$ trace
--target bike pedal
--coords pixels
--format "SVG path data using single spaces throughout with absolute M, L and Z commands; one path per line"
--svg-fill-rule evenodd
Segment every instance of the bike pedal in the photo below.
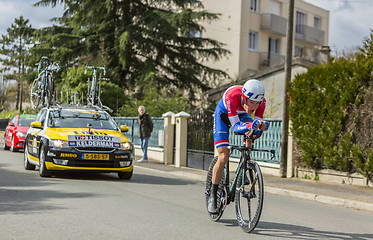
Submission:
M 210 189 L 206 189 L 205 191 L 205 195 L 210 196 Z

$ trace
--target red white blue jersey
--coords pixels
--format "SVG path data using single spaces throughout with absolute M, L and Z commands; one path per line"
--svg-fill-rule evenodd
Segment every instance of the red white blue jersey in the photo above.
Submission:
M 233 86 L 229 88 L 228 88 L 223 95 L 222 99 L 223 99 L 222 103 L 224 104 L 224 108 L 226 109 L 231 126 L 233 126 L 237 123 L 240 122 L 239 114 L 245 114 L 246 112 L 243 107 L 241 103 L 242 94 L 242 90 L 243 86 Z M 259 119 L 257 120 L 262 120 L 264 114 L 266 101 L 265 98 L 264 98 L 261 104 L 255 112 L 254 116 L 254 120 Z M 223 106 L 218 106 L 221 107 Z
M 230 124 L 235 132 L 242 134 L 246 133 L 251 126 L 252 122 L 256 119 L 260 120 L 264 118 L 263 117 L 266 102 L 265 97 L 260 105 L 256 110 L 254 114 L 254 120 L 251 117 L 244 109 L 242 105 L 242 86 L 233 86 L 226 90 L 219 102 L 215 110 L 214 129 L 214 140 L 216 148 L 229 145 L 229 127 L 227 124 L 227 119 L 224 123 L 224 116 L 227 116 Z

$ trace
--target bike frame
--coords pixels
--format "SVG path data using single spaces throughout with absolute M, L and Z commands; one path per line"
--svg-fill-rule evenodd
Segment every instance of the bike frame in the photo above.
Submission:
M 272 158 L 274 158 L 274 150 L 256 149 L 252 148 L 252 143 L 252 139 L 246 139 L 245 142 L 245 146 L 230 146 L 232 150 L 231 153 L 232 153 L 234 149 L 241 151 L 241 158 L 238 166 L 236 170 L 234 179 L 233 180 L 231 186 L 229 183 L 230 179 L 229 174 L 229 160 L 228 162 L 225 166 L 226 169 L 224 186 L 225 186 L 227 193 L 227 201 L 226 205 L 227 205 L 234 201 L 235 194 L 236 190 L 237 180 L 240 173 L 242 169 L 246 171 L 247 162 L 251 161 L 251 159 L 250 155 L 251 151 L 258 151 L 269 152 L 273 154 Z M 243 175 L 241 186 L 244 186 L 244 177 Z M 255 182 L 250 186 L 254 186 Z M 251 146 L 251 147 L 245 147 L 247 146 Z M 251 181 L 253 180 L 252 178 Z
M 97 81 L 97 70 L 100 69 L 104 71 L 104 76 L 106 75 L 106 71 L 105 67 L 90 66 L 86 66 L 85 73 L 86 75 L 88 69 L 93 69 L 92 82 L 91 87 L 89 87 L 89 82 L 88 85 L 88 90 L 87 99 L 90 104 L 94 106 L 96 98 L 97 98 L 97 103 L 102 106 L 102 104 L 99 97 L 99 91 Z

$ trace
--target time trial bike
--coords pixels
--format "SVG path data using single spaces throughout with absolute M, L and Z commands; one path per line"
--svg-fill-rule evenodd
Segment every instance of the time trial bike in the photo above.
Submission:
M 267 152 L 271 153 L 273 159 L 275 155 L 275 150 L 257 149 L 253 149 L 253 141 L 262 135 L 262 130 L 252 130 L 249 134 L 244 136 L 244 145 L 240 146 L 230 145 L 231 155 L 234 149 L 241 152 L 241 157 L 237 167 L 233 181 L 230 181 L 229 161 L 225 166 L 223 177 L 218 187 L 217 194 L 217 201 L 216 205 L 218 210 L 217 214 L 208 213 L 212 221 L 218 221 L 222 216 L 226 206 L 232 202 L 235 202 L 237 220 L 242 230 L 248 233 L 254 230 L 260 218 L 263 206 L 264 192 L 264 188 L 263 177 L 259 165 L 255 160 L 250 158 L 251 152 L 256 151 Z M 206 188 L 205 192 L 206 202 L 206 208 L 208 205 L 208 200 L 210 196 L 210 192 L 212 181 L 212 176 L 213 168 L 219 157 L 215 157 L 210 164 L 206 180 Z
M 54 85 L 53 72 L 57 72 L 61 69 L 59 63 L 49 61 L 48 57 L 42 57 L 39 63 L 35 64 L 38 66 L 38 76 L 33 82 L 31 88 L 30 98 L 31 102 L 31 106 L 35 109 L 41 106 L 45 106 L 49 107 L 54 101 Z

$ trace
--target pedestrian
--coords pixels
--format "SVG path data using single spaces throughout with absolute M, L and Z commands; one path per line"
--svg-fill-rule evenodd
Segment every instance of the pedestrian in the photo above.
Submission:
M 136 161 L 140 163 L 143 162 L 147 162 L 148 160 L 147 151 L 148 145 L 148 141 L 150 137 L 153 130 L 153 123 L 149 114 L 145 113 L 145 107 L 141 105 L 138 109 L 139 114 L 138 116 L 139 134 L 141 146 L 143 152 L 143 156 L 140 160 Z

